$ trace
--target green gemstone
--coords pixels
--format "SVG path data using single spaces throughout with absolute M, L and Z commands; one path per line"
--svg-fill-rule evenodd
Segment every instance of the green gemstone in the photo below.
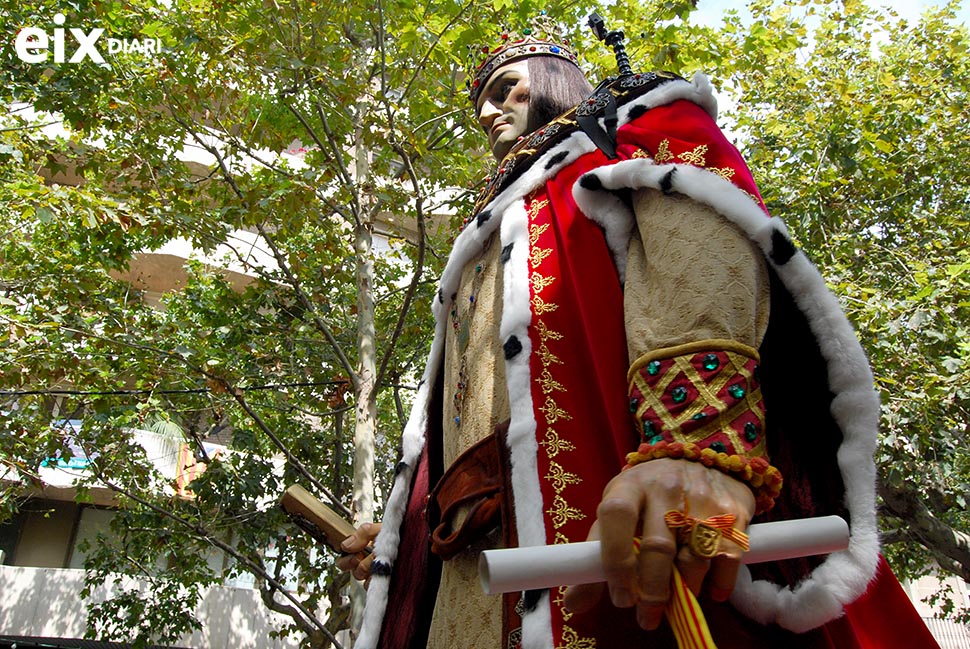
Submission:
M 648 374 L 652 376 L 656 376 L 659 372 L 661 365 L 660 361 L 655 360 L 648 363 L 646 367 Z
M 721 442 L 713 442 L 709 447 L 716 452 L 721 453 L 726 451 L 725 445 Z
M 656 444 L 662 441 L 664 441 L 663 435 L 659 434 L 649 440 L 649 444 Z
M 707 415 L 705 413 L 701 412 L 692 416 L 693 421 L 700 421 L 706 419 Z
M 717 355 L 712 353 L 713 354 L 708 354 L 703 358 L 702 365 L 705 370 L 712 371 L 718 368 L 720 364 L 720 360 L 718 359 Z
M 743 386 L 739 384 L 736 384 L 729 387 L 728 391 L 731 396 L 737 399 L 741 399 L 745 396 L 746 392 Z
M 757 439 L 758 431 L 758 427 L 752 422 L 747 422 L 744 427 L 744 431 L 747 441 L 752 442 Z
M 527 36 L 532 34 L 532 29 L 530 28 L 526 28 L 524 29 L 523 30 L 523 34 Z
M 636 411 L 638 407 L 639 401 L 639 400 L 635 398 L 631 398 L 629 401 L 629 408 L 631 413 L 637 412 Z
M 674 403 L 683 403 L 686 399 L 688 395 L 688 392 L 686 388 L 682 386 L 679 386 L 672 389 L 671 393 L 671 397 Z
M 652 436 L 658 434 L 658 432 L 653 422 L 649 421 L 644 421 L 643 426 L 644 436 Z

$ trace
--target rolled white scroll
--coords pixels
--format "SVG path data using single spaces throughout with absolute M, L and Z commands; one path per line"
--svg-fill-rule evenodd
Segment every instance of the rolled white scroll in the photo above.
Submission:
M 479 561 L 479 574 L 485 594 L 493 594 L 606 581 L 601 567 L 600 541 L 482 551 Z M 838 516 L 823 517 L 755 524 L 746 529 L 750 540 L 750 550 L 743 555 L 742 562 L 748 564 L 830 553 L 846 549 L 849 542 L 849 529 L 847 523 Z

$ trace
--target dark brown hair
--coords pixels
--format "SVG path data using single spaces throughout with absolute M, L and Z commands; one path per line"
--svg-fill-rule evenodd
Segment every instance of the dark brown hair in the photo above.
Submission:
M 533 132 L 587 98 L 592 93 L 592 87 L 581 70 L 575 65 L 558 57 L 548 56 L 533 56 L 528 59 L 529 81 L 529 104 L 528 133 Z

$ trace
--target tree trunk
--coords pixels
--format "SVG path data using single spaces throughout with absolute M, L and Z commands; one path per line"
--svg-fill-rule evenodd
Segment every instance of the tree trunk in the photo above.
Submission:
M 373 202 L 367 191 L 370 173 L 368 152 L 362 142 L 362 133 L 358 132 L 356 152 L 356 171 L 358 187 L 364 188 L 359 196 L 359 219 L 355 229 L 355 249 L 357 296 L 358 352 L 359 359 L 355 400 L 356 410 L 354 450 L 353 511 L 356 525 L 374 520 L 374 473 L 377 412 L 376 403 L 377 390 L 376 381 L 377 363 L 374 285 L 374 268 L 372 242 L 373 217 L 372 208 Z M 365 595 L 362 585 L 353 579 L 349 588 L 352 608 L 351 629 L 355 640 L 361 625 Z M 363 100 L 357 109 L 366 110 Z

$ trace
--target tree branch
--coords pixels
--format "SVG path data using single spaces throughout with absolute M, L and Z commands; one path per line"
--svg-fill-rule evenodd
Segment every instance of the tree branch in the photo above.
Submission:
M 297 297 L 301 304 L 311 316 L 313 323 L 324 336 L 334 351 L 341 366 L 350 378 L 355 389 L 359 381 L 357 374 L 341 348 L 329 324 L 319 314 L 314 304 L 304 290 L 301 283 L 292 271 L 278 246 L 263 225 L 259 223 L 257 230 L 269 246 L 276 262 L 291 288 L 296 292 Z
M 211 533 L 203 526 L 186 521 L 175 514 L 154 504 L 123 487 L 108 480 L 95 463 L 92 467 L 99 481 L 115 492 L 120 494 L 189 530 L 194 534 L 215 546 L 244 565 L 252 572 L 263 579 L 292 603 L 294 608 L 310 623 L 325 634 L 335 647 L 341 648 L 340 644 L 329 630 L 299 600 L 278 581 L 268 574 L 265 569 L 247 556 L 240 552 Z
M 907 486 L 894 487 L 880 482 L 878 491 L 886 510 L 894 516 L 906 522 L 906 527 L 901 529 L 908 537 L 926 547 L 943 568 L 955 573 L 965 580 L 970 581 L 970 534 L 956 530 L 935 516 L 933 512 L 924 504 L 915 490 Z

